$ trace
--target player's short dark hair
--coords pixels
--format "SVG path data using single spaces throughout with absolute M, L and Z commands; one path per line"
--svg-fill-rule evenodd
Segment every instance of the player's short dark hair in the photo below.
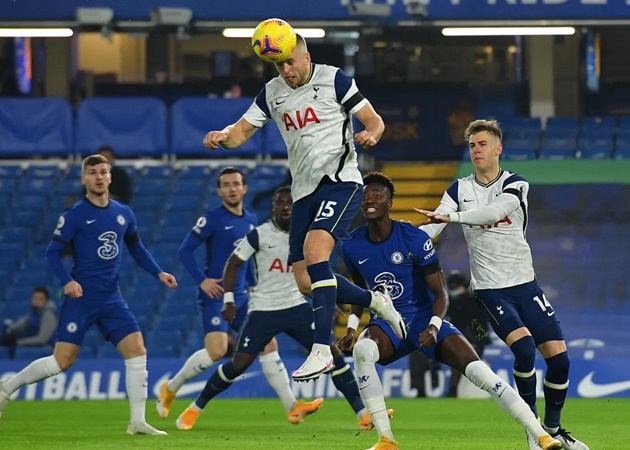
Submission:
M 230 167 L 232 166 L 222 169 L 217 178 L 217 187 L 221 188 L 221 183 L 220 181 L 222 176 L 224 175 L 237 173 L 241 175 L 243 185 L 247 185 L 246 177 L 245 176 L 243 172 L 243 171 L 236 167 Z
M 82 173 L 84 173 L 87 167 L 91 166 L 95 166 L 104 163 L 109 165 L 109 162 L 105 156 L 99 154 L 95 154 L 87 157 L 83 159 L 82 164 Z
M 469 124 L 464 133 L 464 136 L 467 142 L 472 135 L 485 131 L 497 138 L 499 142 L 502 142 L 502 138 L 503 134 L 498 121 L 494 120 L 488 120 L 480 119 L 474 121 Z
M 468 289 L 470 283 L 467 277 L 459 271 L 455 270 L 451 271 L 446 281 L 447 286 L 449 290 L 453 290 L 459 287 L 463 287 L 466 289 Z
M 376 183 L 384 185 L 388 190 L 390 194 L 390 199 L 394 199 L 395 191 L 394 185 L 391 178 L 380 172 L 373 171 L 368 173 L 363 177 L 363 182 L 365 186 L 371 183 Z
M 287 193 L 291 194 L 291 186 L 289 185 L 285 185 L 276 189 L 273 193 L 272 198 L 275 200 L 277 196 L 278 195 L 282 193 Z
M 114 156 L 115 156 L 115 152 L 112 146 L 108 145 L 103 145 L 98 148 L 97 153 L 105 152 L 109 152 Z
M 48 289 L 43 286 L 37 286 L 33 289 L 32 293 L 42 293 L 45 297 L 47 299 L 51 298 L 50 297 Z

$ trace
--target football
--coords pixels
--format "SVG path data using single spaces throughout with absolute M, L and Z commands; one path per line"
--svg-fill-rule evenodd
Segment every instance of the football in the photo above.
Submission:
M 251 41 L 252 47 L 257 56 L 265 61 L 275 63 L 288 59 L 295 47 L 297 41 L 295 32 L 291 26 L 284 20 L 275 18 L 265 20 L 258 25 L 255 30 Z

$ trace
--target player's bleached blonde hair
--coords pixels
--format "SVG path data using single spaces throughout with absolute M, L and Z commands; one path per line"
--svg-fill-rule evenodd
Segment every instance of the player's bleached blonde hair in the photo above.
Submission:
M 302 53 L 304 53 L 308 52 L 308 49 L 306 41 L 304 37 L 298 33 L 296 33 L 296 49 L 297 49 Z
M 100 154 L 96 154 L 88 156 L 82 160 L 82 173 L 85 173 L 86 168 L 91 166 L 95 166 L 100 164 L 105 163 L 109 166 L 109 162 L 107 158 L 104 156 Z
M 473 121 L 469 124 L 464 133 L 465 140 L 468 141 L 472 135 L 485 131 L 494 136 L 498 139 L 499 143 L 503 142 L 502 141 L 502 131 L 499 124 L 497 120 L 488 120 L 481 119 Z

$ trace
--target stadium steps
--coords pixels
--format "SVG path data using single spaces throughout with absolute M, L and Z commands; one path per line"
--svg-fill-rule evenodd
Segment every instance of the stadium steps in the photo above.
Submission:
M 459 167 L 459 163 L 449 164 L 410 163 L 412 164 L 385 164 L 382 171 L 395 182 L 396 193 L 391 214 L 393 219 L 409 221 L 416 225 L 421 222 L 422 216 L 413 211 L 414 207 L 422 209 L 433 210 L 438 206 L 444 192 L 452 182 Z

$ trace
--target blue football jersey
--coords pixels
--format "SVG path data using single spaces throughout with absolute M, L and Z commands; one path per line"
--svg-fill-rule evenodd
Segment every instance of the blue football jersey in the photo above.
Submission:
M 57 226 L 53 234 L 53 239 L 71 247 L 73 253 L 74 263 L 71 273 L 72 278 L 81 285 L 84 293 L 111 293 L 119 290 L 119 272 L 121 263 L 124 240 L 137 234 L 137 225 L 135 216 L 128 206 L 113 200 L 105 207 L 96 206 L 85 198 L 83 198 L 62 213 L 58 221 Z
M 392 232 L 385 242 L 374 243 L 369 240 L 367 226 L 363 225 L 352 232 L 350 240 L 344 241 L 341 248 L 344 261 L 350 272 L 354 274 L 360 274 L 371 289 L 380 284 L 385 284 L 391 289 L 392 299 L 397 310 L 406 318 L 410 318 L 418 312 L 423 311 L 431 311 L 433 304 L 433 294 L 426 284 L 421 267 L 438 262 L 437 253 L 429 236 L 423 231 L 412 225 L 392 220 Z
M 242 216 L 237 216 L 221 205 L 205 212 L 197 221 L 190 234 L 204 242 L 206 251 L 206 262 L 204 272 L 207 278 L 222 279 L 225 264 L 239 242 L 245 238 L 246 234 L 257 226 L 256 215 L 245 210 Z M 238 269 L 235 287 L 235 292 L 247 290 L 248 286 L 248 274 L 250 270 L 249 264 L 245 264 Z

